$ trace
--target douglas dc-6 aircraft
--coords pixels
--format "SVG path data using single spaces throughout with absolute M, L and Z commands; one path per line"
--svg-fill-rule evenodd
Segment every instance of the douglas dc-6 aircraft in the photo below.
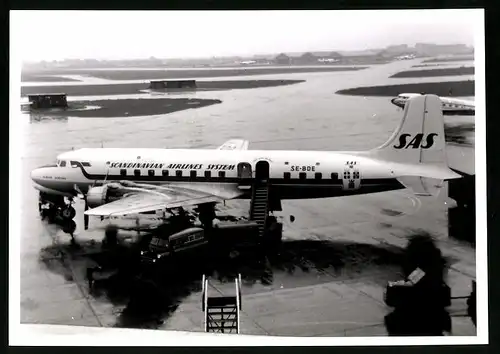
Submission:
M 474 101 L 464 100 L 454 98 L 444 97 L 438 97 L 441 99 L 442 105 L 443 114 L 448 115 L 475 115 L 475 105 Z M 408 100 L 413 97 L 422 95 L 418 93 L 402 93 L 396 97 L 391 100 L 393 104 L 403 109 Z
M 417 95 L 408 101 L 400 124 L 388 141 L 380 147 L 368 151 L 356 152 L 294 151 L 270 151 L 248 150 L 248 141 L 237 139 L 229 140 L 217 149 L 86 148 L 63 153 L 57 156 L 57 164 L 40 167 L 32 171 L 31 176 L 35 186 L 40 192 L 40 203 L 49 201 L 61 210 L 64 218 L 71 219 L 76 215 L 70 201 L 82 194 L 85 202 L 86 226 L 90 215 L 106 217 L 198 206 L 200 220 L 213 221 L 215 203 L 237 198 L 251 199 L 250 219 L 264 223 L 270 211 L 281 210 L 281 200 L 292 199 L 325 198 L 387 191 L 409 187 L 418 195 L 436 195 L 443 181 L 461 177 L 448 167 L 446 160 L 444 126 L 440 99 L 434 95 Z M 69 199 L 70 203 L 65 203 L 64 195 Z

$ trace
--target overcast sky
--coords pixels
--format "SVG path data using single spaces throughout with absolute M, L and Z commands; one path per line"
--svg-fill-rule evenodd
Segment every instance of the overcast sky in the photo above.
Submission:
M 141 12 L 121 11 L 11 11 L 11 41 L 15 42 L 23 61 L 54 60 L 69 58 L 83 58 L 116 59 L 157 57 L 162 58 L 201 57 L 310 51 L 357 50 L 385 47 L 392 44 L 424 42 L 474 44 L 474 26 L 479 14 L 469 10 L 408 10 L 368 11 L 227 11 L 172 12 L 154 11 Z

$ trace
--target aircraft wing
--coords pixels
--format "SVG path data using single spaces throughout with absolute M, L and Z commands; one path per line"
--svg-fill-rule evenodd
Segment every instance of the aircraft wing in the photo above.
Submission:
M 246 150 L 248 149 L 249 141 L 241 139 L 232 139 L 227 141 L 216 149 L 220 150 Z
M 244 192 L 239 190 L 237 184 L 231 184 L 223 186 L 207 183 L 202 183 L 198 184 L 194 187 L 190 184 L 182 184 L 159 186 L 136 184 L 128 184 L 122 188 L 128 192 L 120 199 L 86 211 L 85 215 L 102 216 L 119 216 L 129 214 L 134 214 L 151 211 L 198 205 L 203 203 L 218 202 L 236 198 L 242 195 Z

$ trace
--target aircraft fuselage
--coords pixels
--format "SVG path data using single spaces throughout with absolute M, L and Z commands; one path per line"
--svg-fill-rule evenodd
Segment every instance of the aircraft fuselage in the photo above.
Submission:
M 307 199 L 379 192 L 404 188 L 397 180 L 389 165 L 355 152 L 238 150 L 154 149 L 129 149 L 101 148 L 99 149 L 82 149 L 60 154 L 57 158 L 59 164 L 41 167 L 33 171 L 31 176 L 37 189 L 48 192 L 53 191 L 75 194 L 75 184 L 85 194 L 91 186 L 114 181 L 127 181 L 157 185 L 194 183 L 237 184 L 243 189 L 255 180 L 265 180 L 270 183 L 274 196 L 283 199 Z M 249 192 L 241 197 L 250 198 Z

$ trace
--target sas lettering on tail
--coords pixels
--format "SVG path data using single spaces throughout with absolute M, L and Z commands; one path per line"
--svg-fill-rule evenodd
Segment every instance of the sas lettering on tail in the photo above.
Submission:
M 437 132 L 428 134 L 425 138 L 425 142 L 423 145 L 422 142 L 424 137 L 423 133 L 416 134 L 408 143 L 407 140 L 408 138 L 412 137 L 412 134 L 401 134 L 399 137 L 399 145 L 392 145 L 396 149 L 406 149 L 410 148 L 416 149 L 418 148 L 427 149 L 431 148 L 434 144 L 434 138 L 438 136 Z

